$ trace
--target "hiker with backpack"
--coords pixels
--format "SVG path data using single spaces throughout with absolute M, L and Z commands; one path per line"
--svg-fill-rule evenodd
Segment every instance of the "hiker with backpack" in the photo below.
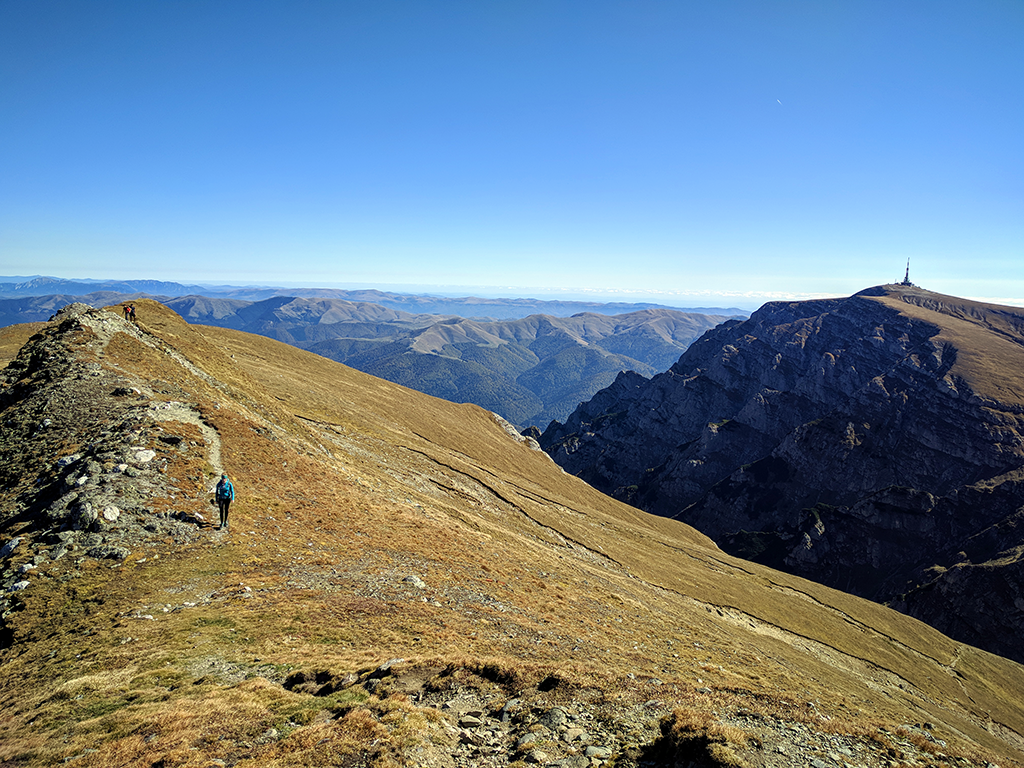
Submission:
M 215 491 L 215 495 L 220 514 L 220 524 L 217 529 L 228 529 L 228 515 L 231 502 L 234 498 L 234 490 L 233 485 L 226 474 L 222 474 L 221 478 L 216 487 Z

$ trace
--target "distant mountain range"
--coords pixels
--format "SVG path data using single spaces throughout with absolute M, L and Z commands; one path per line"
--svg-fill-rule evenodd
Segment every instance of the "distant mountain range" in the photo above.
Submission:
M 585 312 L 566 318 L 538 314 L 514 320 L 480 321 L 451 316 L 406 313 L 368 302 L 280 297 L 253 303 L 183 296 L 165 303 L 191 322 L 241 330 L 281 340 L 396 383 L 455 402 L 470 402 L 496 412 L 518 426 L 546 425 L 553 419 L 566 417 L 582 401 L 613 381 L 620 371 L 631 370 L 648 377 L 670 366 L 693 340 L 728 317 L 657 308 L 612 316 Z
M 626 373 L 541 436 L 541 443 L 565 470 L 635 506 L 694 525 L 730 553 L 893 605 L 959 639 L 1024 662 L 1024 506 L 1024 310 L 978 303 L 902 285 L 877 287 L 845 299 L 767 304 L 745 321 L 725 323 L 696 341 L 670 369 L 650 380 Z
M 23 277 L 0 277 L 0 300 L 53 295 L 86 299 L 90 296 L 118 294 L 124 298 L 145 296 L 162 300 L 187 296 L 197 296 L 255 302 L 282 296 L 304 298 L 330 298 L 356 302 L 369 302 L 400 311 L 415 314 L 439 314 L 482 319 L 513 319 L 538 314 L 566 317 L 582 312 L 594 312 L 607 315 L 617 315 L 648 309 L 670 309 L 692 313 L 737 316 L 748 316 L 748 312 L 735 308 L 707 307 L 680 308 L 644 302 L 634 303 L 545 300 L 530 298 L 508 298 L 456 297 L 388 292 L 369 289 L 357 290 L 255 286 L 199 285 L 149 280 L 70 280 L 46 276 Z M 4 308 L 0 306 L 0 322 L 10 324 L 3 320 Z
M 419 391 L 456 402 L 471 402 L 493 411 L 519 426 L 545 426 L 553 419 L 565 419 L 577 405 L 614 380 L 619 371 L 630 370 L 649 377 L 671 365 L 694 339 L 729 316 L 649 307 L 626 313 L 611 314 L 625 305 L 600 305 L 607 313 L 580 312 L 568 318 L 546 313 L 505 320 L 471 320 L 455 314 L 414 313 L 382 303 L 325 297 L 275 296 L 258 301 L 211 296 L 185 295 L 161 300 L 190 322 L 240 330 L 277 339 Z M 0 299 L 0 325 L 44 320 L 73 299 L 101 307 L 141 296 L 103 290 L 77 297 L 66 294 Z M 512 299 L 493 306 L 504 312 L 520 312 L 533 305 L 561 311 L 584 303 Z M 469 311 L 484 299 L 437 300 L 436 307 L 453 306 Z M 397 296 L 393 304 L 422 305 L 435 301 L 428 297 Z M 34 281 L 37 287 L 55 287 L 51 278 Z M 378 292 L 363 291 L 360 295 L 386 296 Z

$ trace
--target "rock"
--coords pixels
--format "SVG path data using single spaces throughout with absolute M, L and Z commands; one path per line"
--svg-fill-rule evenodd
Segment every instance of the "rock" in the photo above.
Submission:
M 83 531 L 88 530 L 97 519 L 98 515 L 92 504 L 86 501 L 82 501 L 76 505 L 71 514 L 72 524 L 73 528 L 78 531 Z
M 553 730 L 566 724 L 568 717 L 565 709 L 561 707 L 554 707 L 546 712 L 540 721 L 543 725 Z
M 130 550 L 124 547 L 108 545 L 102 545 L 91 548 L 86 552 L 87 556 L 97 559 L 109 559 L 124 560 L 131 554 Z
M 392 658 L 376 668 L 372 674 L 371 672 L 371 677 L 383 677 L 391 674 L 392 667 L 405 662 L 405 658 Z
M 516 748 L 521 750 L 526 747 L 542 739 L 540 734 L 536 732 L 531 732 L 523 735 L 516 740 Z
M 591 759 L 581 755 L 573 755 L 560 760 L 556 761 L 550 765 L 558 767 L 556 768 L 589 768 L 592 763 Z
M 57 465 L 60 469 L 68 466 L 79 460 L 81 458 L 81 454 L 72 454 L 62 458 L 57 461 Z
M 359 678 L 355 673 L 348 673 L 339 680 L 337 684 L 337 690 L 348 688 L 357 683 Z
M 137 450 L 134 455 L 134 460 L 138 463 L 142 464 L 150 462 L 156 456 L 156 452 L 150 449 L 144 449 L 140 450 Z
M 62 523 L 67 517 L 69 513 L 66 499 L 61 499 L 46 509 L 45 515 L 48 521 L 54 524 Z
M 26 580 L 16 581 L 10 588 L 9 591 L 14 592 L 21 591 L 26 589 L 30 586 L 30 582 Z
M 513 716 L 522 709 L 522 704 L 521 700 L 517 698 L 513 698 L 508 700 L 503 706 L 499 713 L 500 719 L 503 723 L 509 722 Z
M 403 579 L 404 582 L 409 584 L 416 588 L 421 590 L 426 588 L 427 584 L 419 577 L 415 575 L 409 575 Z
M 108 522 L 116 522 L 120 515 L 120 510 L 115 505 L 106 505 L 102 512 L 102 518 Z
M 585 756 L 589 758 L 595 758 L 599 760 L 605 760 L 610 759 L 612 755 L 612 751 L 610 748 L 602 746 L 587 746 L 584 752 Z
M 0 550 L 0 558 L 5 558 L 11 555 L 24 539 L 18 535 L 7 542 Z

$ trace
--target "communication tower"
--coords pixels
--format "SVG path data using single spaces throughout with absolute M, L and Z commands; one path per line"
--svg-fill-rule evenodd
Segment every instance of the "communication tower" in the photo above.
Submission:
M 899 285 L 906 286 L 913 286 L 913 283 L 909 279 L 909 264 L 910 260 L 908 257 L 906 269 L 905 276 L 903 280 Z

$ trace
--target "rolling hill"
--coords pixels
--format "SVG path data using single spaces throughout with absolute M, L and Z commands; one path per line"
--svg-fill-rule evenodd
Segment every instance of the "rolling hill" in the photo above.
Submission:
M 192 323 L 216 325 L 275 338 L 417 390 L 457 402 L 471 402 L 497 412 L 521 427 L 566 417 L 580 403 L 611 382 L 621 370 L 634 370 L 649 376 L 670 366 L 692 340 L 727 317 L 665 309 L 652 309 L 616 314 L 579 313 L 567 318 L 545 315 L 498 321 L 474 320 L 453 315 L 415 314 L 378 303 L 327 298 L 275 296 L 255 302 L 219 297 L 189 295 L 166 300 L 166 304 Z M 0 300 L 0 324 L 42 320 L 76 297 L 55 295 Z M 92 305 L 139 299 L 140 295 L 96 292 L 80 299 Z M 570 305 L 522 300 L 514 304 L 518 308 L 542 306 L 555 312 Z M 616 305 L 595 305 L 612 313 Z M 468 309 L 456 302 L 451 307 Z
M 378 304 L 327 299 L 277 297 L 246 305 L 231 306 L 219 300 L 184 297 L 167 303 L 189 321 L 233 328 L 281 340 L 382 378 L 455 402 L 470 402 L 496 412 L 520 427 L 566 417 L 577 405 L 614 380 L 621 370 L 633 370 L 648 377 L 670 366 L 695 338 L 724 320 L 724 316 L 687 313 L 674 310 L 652 309 L 616 315 L 581 313 L 565 318 L 537 314 L 515 320 L 487 321 L 397 311 Z
M 0 350 L 9 360 L 0 391 L 0 534 L 4 599 L 0 637 L 0 763 L 8 765 L 354 766 L 643 765 L 864 765 L 1007 766 L 1024 761 L 1024 667 L 967 645 L 891 609 L 726 554 L 690 526 L 618 503 L 564 472 L 485 409 L 432 398 L 267 338 L 227 329 L 192 325 L 156 302 L 140 301 L 137 327 L 110 312 L 72 304 L 46 325 L 3 329 Z M 210 528 L 210 485 L 224 470 L 238 488 L 229 531 Z
M 650 309 L 669 309 L 700 314 L 747 315 L 739 308 L 699 307 L 681 309 L 648 302 L 610 302 L 550 299 L 461 296 L 404 293 L 371 289 L 304 288 L 272 286 L 202 285 L 150 280 L 116 280 L 94 279 L 80 280 L 41 276 L 26 277 L 0 276 L 0 301 L 21 298 L 54 295 L 82 297 L 96 293 L 118 294 L 108 302 L 113 303 L 123 298 L 143 296 L 163 301 L 191 297 L 223 300 L 229 302 L 258 302 L 279 297 L 336 299 L 356 303 L 372 303 L 397 311 L 413 314 L 456 315 L 463 317 L 482 319 L 515 319 L 537 314 L 565 317 L 584 312 L 614 315 Z
M 582 402 L 615 379 L 620 371 L 632 370 L 648 377 L 671 364 L 694 338 L 726 318 L 661 310 L 648 310 L 616 316 L 583 313 L 566 319 L 537 315 L 513 321 L 487 322 L 455 319 L 439 322 L 376 346 L 346 338 L 309 344 L 308 349 L 363 371 L 453 402 L 470 402 L 497 412 L 520 427 L 533 424 L 547 425 L 552 419 L 563 418 Z

